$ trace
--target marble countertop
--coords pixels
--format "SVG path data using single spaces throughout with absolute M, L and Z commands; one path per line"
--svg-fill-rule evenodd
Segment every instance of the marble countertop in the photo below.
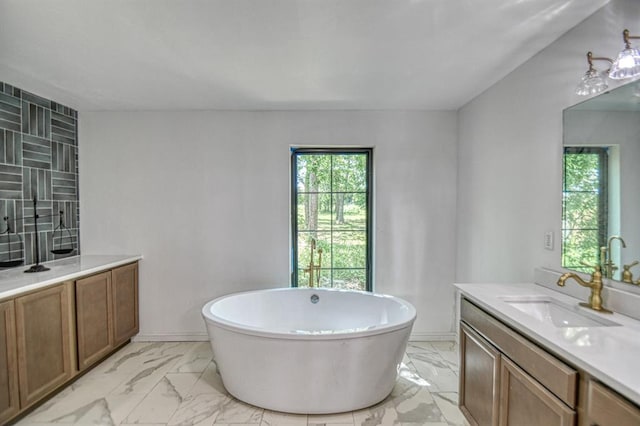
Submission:
M 507 303 L 503 298 L 513 296 L 547 296 L 567 305 L 575 306 L 582 301 L 539 285 L 527 283 L 523 284 L 454 284 L 464 296 L 522 334 L 537 342 L 551 352 L 564 359 L 569 363 L 585 371 L 640 406 L 640 337 L 640 321 L 617 313 L 603 314 L 581 307 L 576 308 L 620 325 L 603 327 L 572 327 L 560 328 L 541 321 L 519 310 Z
M 51 270 L 37 273 L 24 273 L 28 266 L 22 266 L 0 271 L 0 300 L 65 281 L 70 280 L 129 263 L 142 259 L 141 255 L 79 255 L 58 260 L 41 263 Z

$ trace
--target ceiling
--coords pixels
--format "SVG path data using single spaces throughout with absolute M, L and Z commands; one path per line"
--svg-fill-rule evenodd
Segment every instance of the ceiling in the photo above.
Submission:
M 455 110 L 468 102 L 608 2 L 606 0 L 133 0 L 0 0 L 0 80 L 66 103 L 80 110 L 283 109 L 416 109 Z

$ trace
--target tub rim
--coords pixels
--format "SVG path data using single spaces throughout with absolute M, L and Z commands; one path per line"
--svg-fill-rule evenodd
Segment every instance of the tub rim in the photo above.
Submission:
M 274 288 L 236 292 L 218 297 L 206 303 L 202 308 L 201 313 L 205 322 L 236 333 L 265 338 L 296 340 L 341 340 L 380 335 L 407 328 L 412 326 L 417 316 L 416 308 L 409 302 L 399 297 L 386 294 L 355 290 L 328 288 L 309 288 L 283 287 L 281 288 Z M 315 334 L 295 333 L 288 331 L 269 331 L 263 328 L 251 326 L 225 319 L 212 313 L 211 306 L 222 300 L 236 296 L 268 292 L 278 292 L 282 291 L 290 291 L 352 293 L 359 294 L 365 297 L 378 297 L 392 300 L 409 311 L 408 320 L 356 331 L 348 330 L 324 334 Z

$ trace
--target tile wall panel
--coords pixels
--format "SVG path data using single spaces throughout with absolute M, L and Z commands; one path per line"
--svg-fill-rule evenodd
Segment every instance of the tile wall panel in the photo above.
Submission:
M 37 222 L 40 262 L 79 254 L 79 226 L 77 112 L 68 107 L 0 81 L 0 232 L 6 231 L 9 224 L 12 233 L 10 238 L 6 232 L 0 235 L 0 265 L 8 260 L 23 259 L 25 265 L 35 263 L 35 212 L 39 217 Z M 70 254 L 53 255 L 51 249 L 74 248 Z M 53 231 L 62 223 L 69 231 Z M 37 208 L 34 213 L 33 202 L 34 196 L 37 200 Z

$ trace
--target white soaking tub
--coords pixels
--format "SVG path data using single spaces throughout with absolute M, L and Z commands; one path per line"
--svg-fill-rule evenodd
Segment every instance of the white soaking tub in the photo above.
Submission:
M 370 406 L 384 399 L 393 388 L 416 314 L 415 308 L 409 303 L 396 297 L 364 292 L 341 290 L 284 288 L 238 293 L 218 298 L 206 304 L 202 311 L 214 353 L 214 358 L 226 389 L 235 397 L 252 405 L 282 412 L 316 414 L 346 412 Z

